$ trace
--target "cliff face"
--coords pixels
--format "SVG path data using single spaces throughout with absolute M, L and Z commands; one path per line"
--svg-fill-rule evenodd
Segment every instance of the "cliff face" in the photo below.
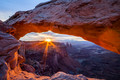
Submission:
M 16 80 L 20 79 L 25 80 L 23 79 L 27 79 L 29 80 L 39 78 L 40 80 L 40 76 L 37 76 L 31 73 L 26 73 L 28 72 L 21 71 L 21 67 L 20 69 L 19 64 L 25 61 L 24 54 L 23 46 L 21 44 L 21 48 L 19 49 L 20 46 L 20 42 L 19 41 L 15 39 L 15 37 L 18 39 L 23 36 L 27 33 L 32 32 L 44 32 L 50 30 L 57 33 L 64 34 L 73 35 L 82 37 L 87 40 L 91 41 L 105 48 L 115 52 L 120 53 L 120 26 L 119 28 L 120 20 L 120 0 L 52 0 L 52 1 L 37 5 L 33 10 L 25 11 L 19 11 L 4 23 L 0 21 L 0 79 L 3 80 L 10 80 L 16 79 Z M 67 75 L 68 80 L 69 79 L 74 78 L 79 80 L 79 78 L 84 78 L 84 80 L 88 79 L 83 77 L 85 76 L 79 76 Z M 59 73 L 57 78 L 61 77 L 62 74 L 62 79 L 66 78 L 66 74 L 62 73 Z M 56 77 L 44 77 L 44 79 L 53 79 Z M 19 50 L 19 54 L 18 53 L 18 48 Z M 10 26 L 6 25 L 9 24 Z M 14 36 L 10 35 L 13 34 Z
M 17 40 L 16 40 L 12 35 L 8 34 L 12 32 L 10 31 L 14 28 L 9 27 L 11 26 L 6 25 L 2 22 L 0 22 L 0 79 L 3 80 L 9 80 L 10 79 L 9 75 L 11 72 L 12 71 L 17 71 L 15 70 L 19 69 L 17 72 L 20 71 L 19 67 L 18 62 L 19 64 L 18 59 L 19 58 L 18 55 L 17 50 L 19 49 L 20 45 L 19 41 Z
M 64 34 L 73 35 L 82 37 L 87 40 L 95 43 L 109 50 L 113 51 L 117 53 L 120 53 L 120 26 L 119 28 L 120 20 L 120 0 L 52 0 L 52 1 L 40 4 L 36 6 L 33 10 L 25 11 L 20 11 L 14 14 L 11 18 L 6 21 L 6 23 L 16 28 L 16 32 L 15 37 L 18 39 L 23 36 L 27 33 L 32 32 L 44 32 L 48 30 L 52 30 L 52 31 L 57 33 Z
M 14 29 L 13 28 L 0 21 L 0 80 L 56 80 L 54 79 L 58 80 L 59 78 L 62 79 L 74 79 L 78 80 L 81 79 L 85 80 L 90 79 L 82 75 L 71 75 L 61 72 L 60 72 L 56 74 L 51 77 L 47 76 L 42 76 L 36 75 L 32 73 L 29 73 L 25 71 L 22 71 L 20 67 L 20 64 L 24 62 L 25 60 L 24 50 L 24 46 L 23 43 L 22 43 L 15 39 L 15 37 L 10 34 L 12 32 L 10 31 Z M 26 67 L 30 69 L 27 69 L 33 71 L 31 66 L 27 65 L 23 65 Z M 19 52 L 18 50 L 19 48 Z

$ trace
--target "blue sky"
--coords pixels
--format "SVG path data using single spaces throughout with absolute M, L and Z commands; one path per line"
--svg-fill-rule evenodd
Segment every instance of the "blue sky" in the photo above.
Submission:
M 10 17 L 8 16 L 12 16 L 15 12 L 20 11 L 24 11 L 32 9 L 37 5 L 40 3 L 49 1 L 51 0 L 0 0 L 0 20 L 4 21 Z

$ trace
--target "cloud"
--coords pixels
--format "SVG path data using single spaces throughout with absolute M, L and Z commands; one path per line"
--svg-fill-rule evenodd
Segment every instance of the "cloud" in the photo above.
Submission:
M 0 11 L 0 20 L 4 21 L 8 19 L 10 16 L 14 14 L 14 12 L 10 11 Z
M 83 38 L 69 35 L 62 34 L 54 33 L 50 31 L 46 32 L 40 33 L 34 33 L 34 32 L 26 34 L 25 36 L 20 38 L 20 40 L 25 41 L 41 41 L 45 39 L 46 38 L 50 38 L 56 41 L 60 41 L 64 42 L 69 41 L 85 41 Z
M 10 16 L 12 16 L 15 12 L 20 11 L 24 11 L 32 9 L 37 5 L 40 3 L 48 1 L 51 1 L 49 0 L 0 0 L 0 19 L 3 21 L 7 20 L 9 17 Z

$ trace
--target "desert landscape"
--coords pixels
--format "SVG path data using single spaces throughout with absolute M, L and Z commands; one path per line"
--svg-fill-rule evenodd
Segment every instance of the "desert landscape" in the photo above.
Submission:
M 41 2 L 38 1 L 36 6 L 31 9 L 27 8 L 28 4 L 24 4 L 19 7 L 28 9 L 25 11 L 18 11 L 17 6 L 21 2 L 25 1 L 20 1 L 16 2 L 11 5 L 9 5 L 13 2 L 8 0 L 8 5 L 3 4 L 1 3 L 5 1 L 0 1 L 1 4 L 0 9 L 0 67 L 0 80 L 119 80 L 120 78 L 120 0 L 52 0 Z M 15 9 L 16 8 L 18 12 L 15 12 L 10 16 L 5 19 L 1 18 L 8 16 L 5 10 L 11 11 Z M 1 11 L 3 11 L 4 16 L 1 15 Z M 18 4 L 14 7 L 13 4 Z M 13 5 L 12 9 L 9 8 Z M 7 6 L 4 9 L 3 6 Z M 33 5 L 29 5 L 29 7 L 31 6 Z M 29 2 L 32 0 L 28 1 Z

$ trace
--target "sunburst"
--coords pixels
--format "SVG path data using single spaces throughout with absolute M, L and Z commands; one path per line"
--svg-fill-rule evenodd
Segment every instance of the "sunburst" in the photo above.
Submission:
M 46 62 L 48 54 L 48 50 L 49 46 L 53 46 L 53 48 L 55 48 L 58 52 L 59 48 L 53 43 L 53 39 L 49 38 L 45 38 L 42 42 L 40 42 L 37 44 L 35 45 L 40 45 L 46 43 L 46 45 L 43 56 L 42 62 L 44 63 L 43 66 L 43 70 L 45 70 Z

